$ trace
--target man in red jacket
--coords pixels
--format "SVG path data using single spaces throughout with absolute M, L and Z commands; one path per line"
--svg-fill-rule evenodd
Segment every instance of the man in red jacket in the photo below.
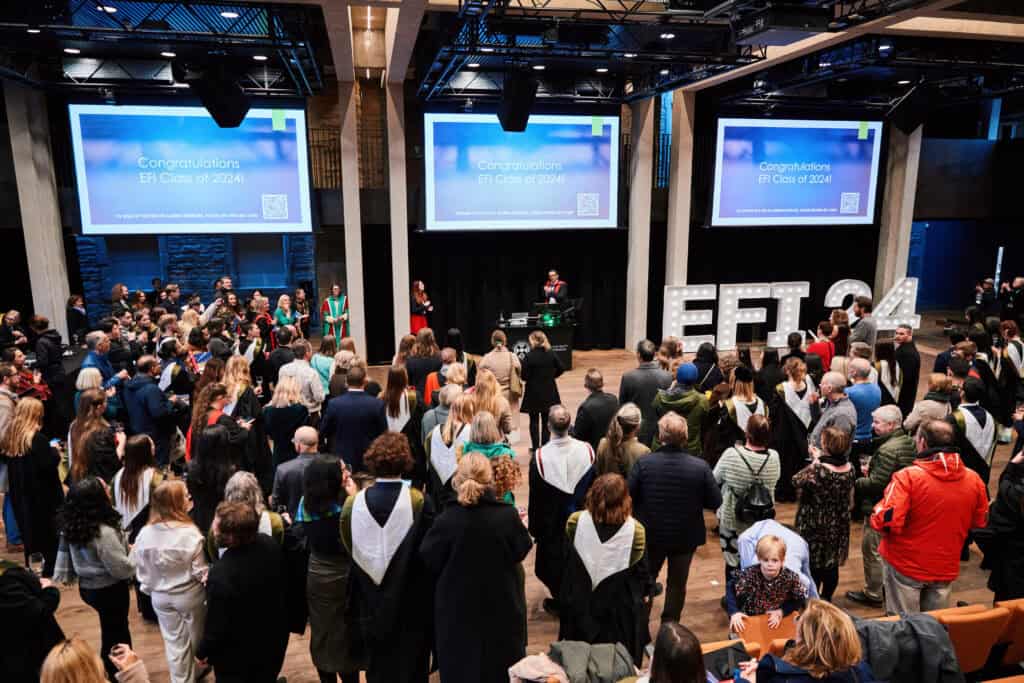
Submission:
M 882 534 L 879 550 L 883 563 L 886 612 L 891 615 L 922 612 L 947 607 L 952 584 L 958 575 L 960 553 L 970 529 L 986 526 L 988 505 L 986 488 L 980 477 L 962 463 L 954 443 L 953 428 L 947 423 L 935 420 L 920 424 L 916 439 L 918 456 L 914 463 L 893 475 L 881 501 L 876 505 L 870 520 L 872 527 Z

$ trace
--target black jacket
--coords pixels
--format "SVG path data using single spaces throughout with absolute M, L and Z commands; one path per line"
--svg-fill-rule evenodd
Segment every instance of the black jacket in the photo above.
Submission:
M 267 385 L 276 385 L 278 379 L 279 371 L 282 366 L 295 360 L 295 354 L 289 347 L 279 347 L 269 354 L 265 367 L 266 373 L 264 380 Z M 267 393 L 269 386 L 264 386 L 264 393 Z
M 4 643 L 0 650 L 0 667 L 5 683 L 28 683 L 39 681 L 39 670 L 50 649 L 64 639 L 64 635 L 54 616 L 60 601 L 60 592 L 56 587 L 43 588 L 38 578 L 27 570 L 10 562 L 0 561 L 0 642 Z
M 78 310 L 70 307 L 66 309 L 66 317 L 69 337 L 72 342 L 83 343 L 85 335 L 87 334 L 89 327 L 89 321 L 86 314 Z
M 1011 463 L 1007 464 L 999 483 L 998 492 L 990 508 L 986 528 L 973 531 L 975 540 L 984 553 L 982 568 L 992 570 L 987 586 L 994 592 L 996 601 L 1024 598 L 1024 499 L 1024 465 Z
M 429 357 L 423 357 L 411 356 L 406 359 L 406 368 L 409 385 L 415 387 L 419 396 L 423 396 L 425 389 L 426 376 L 441 369 L 442 365 L 440 354 Z
M 35 343 L 36 363 L 35 368 L 38 369 L 47 385 L 52 389 L 55 395 L 65 387 L 66 377 L 62 360 L 62 344 L 59 332 L 51 329 L 44 332 L 38 336 Z
M 642 421 L 638 437 L 641 443 L 649 445 L 656 433 L 657 413 L 653 406 L 653 402 L 659 390 L 668 389 L 671 385 L 673 379 L 671 373 L 662 369 L 656 361 L 642 363 L 635 369 L 624 374 L 620 383 L 618 399 L 620 405 L 631 402 L 635 404 L 641 409 Z
M 541 348 L 534 348 L 526 355 L 522 362 L 522 371 L 521 376 L 526 385 L 521 407 L 521 413 L 546 413 L 550 407 L 561 402 L 556 380 L 565 370 L 555 353 Z
M 639 459 L 632 469 L 629 478 L 629 489 L 633 500 L 636 516 L 646 527 L 648 545 L 669 552 L 691 552 L 706 542 L 703 510 L 717 510 L 722 501 L 721 493 L 707 462 L 686 452 L 665 446 Z
M 910 342 L 899 346 L 895 352 L 895 358 L 903 376 L 902 383 L 897 403 L 905 419 L 912 410 L 916 399 L 920 374 L 921 362 L 919 353 L 912 339 Z
M 38 552 L 48 555 L 56 549 L 58 544 L 58 534 L 55 513 L 64 501 L 64 494 L 59 479 L 58 467 L 60 462 L 60 455 L 50 444 L 48 438 L 40 431 L 33 437 L 29 451 L 21 457 L 7 457 L 9 484 L 9 493 L 15 516 L 24 544 L 26 554 Z
M 606 435 L 610 422 L 615 416 L 619 408 L 619 401 L 614 395 L 603 392 L 593 392 L 579 406 L 572 434 L 578 439 L 590 443 L 596 453 L 600 440 Z
M 282 666 L 289 637 L 284 596 L 285 581 L 281 544 L 270 536 L 258 535 L 256 540 L 246 545 L 230 549 L 210 568 L 207 586 L 207 615 L 205 628 L 196 656 L 212 663 L 218 680 L 274 683 Z
M 329 401 L 321 421 L 320 434 L 331 443 L 332 451 L 348 464 L 354 473 L 364 471 L 363 455 L 372 441 L 387 430 L 387 423 L 385 415 L 385 405 L 383 401 L 362 391 L 351 390 Z

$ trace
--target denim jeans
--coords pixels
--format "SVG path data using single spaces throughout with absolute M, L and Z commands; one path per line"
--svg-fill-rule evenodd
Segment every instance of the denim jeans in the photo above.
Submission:
M 21 535 L 18 526 L 9 494 L 4 494 L 4 498 L 2 514 L 5 531 L 6 539 L 8 545 L 18 545 L 22 543 Z
M 890 615 L 910 614 L 930 611 L 947 607 L 949 602 L 952 582 L 923 582 L 905 576 L 896 571 L 883 558 L 882 562 L 884 573 L 885 601 L 886 613 Z

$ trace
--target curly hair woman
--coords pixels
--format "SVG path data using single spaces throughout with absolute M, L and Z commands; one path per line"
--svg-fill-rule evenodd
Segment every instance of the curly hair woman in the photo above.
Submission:
M 97 477 L 86 477 L 73 485 L 69 491 L 67 500 L 58 514 L 58 527 L 61 533 L 61 541 L 54 578 L 57 582 L 72 583 L 77 576 L 81 598 L 99 615 L 102 642 L 101 653 L 110 679 L 114 680 L 116 669 L 107 657 L 115 644 L 131 645 L 131 635 L 128 622 L 131 580 L 135 575 L 135 567 L 129 556 L 127 540 L 121 526 L 121 516 L 112 505 L 106 484 Z

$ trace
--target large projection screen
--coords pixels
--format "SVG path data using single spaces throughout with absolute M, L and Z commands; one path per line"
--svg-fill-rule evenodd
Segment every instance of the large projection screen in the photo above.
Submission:
M 273 233 L 312 231 L 305 112 L 300 109 L 251 109 L 239 128 L 220 128 L 202 106 L 126 106 L 70 104 L 69 111 L 76 178 L 83 235 L 217 233 Z
M 877 183 L 883 123 L 875 121 L 780 120 L 723 118 L 718 120 L 713 198 L 712 226 L 729 226 L 864 225 L 874 223 Z
M 619 119 L 613 116 L 531 115 L 525 133 L 504 132 L 495 114 L 429 113 L 425 114 L 426 230 L 483 230 L 618 227 Z

